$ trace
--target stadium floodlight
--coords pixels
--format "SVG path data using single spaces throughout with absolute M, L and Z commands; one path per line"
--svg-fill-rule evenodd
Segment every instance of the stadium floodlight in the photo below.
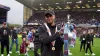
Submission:
M 50 4 L 45 4 L 48 5 Z
M 82 3 L 82 1 L 77 1 L 79 2 L 75 2 L 78 3 Z
M 68 8 L 63 8 L 66 9 Z
M 97 6 L 92 6 L 95 7 Z
M 81 7 L 76 7 L 79 8 Z
M 60 3 L 56 3 L 54 4 L 58 4 Z
M 33 7 L 32 8 L 32 9 L 37 10 L 39 10 L 37 8 Z
M 97 3 L 97 7 L 100 7 L 100 3 Z
M 72 7 L 75 8 L 77 7 Z
M 67 2 L 67 4 L 71 4 L 73 2 Z
M 48 9 L 43 9 L 46 10 Z
M 41 3 L 40 6 L 42 5 Z
M 90 8 L 90 5 L 88 4 L 85 5 L 87 6 L 85 7 Z
M 77 7 L 75 8 L 80 8 L 79 5 L 74 5 Z
M 57 9 L 59 8 L 54 8 Z
M 45 9 L 41 9 L 39 10 L 43 10 Z
M 96 10 L 99 11 L 100 11 L 100 10 Z
M 90 2 L 92 1 L 87 1 Z
M 58 8 L 61 9 L 63 8 Z
M 85 8 L 83 5 L 82 8 Z

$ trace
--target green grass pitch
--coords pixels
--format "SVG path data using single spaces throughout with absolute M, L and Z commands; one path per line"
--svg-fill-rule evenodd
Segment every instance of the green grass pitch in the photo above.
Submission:
M 85 56 L 85 51 L 83 49 L 80 53 L 80 42 L 78 37 L 76 43 L 76 44 L 74 48 L 71 47 L 70 49 L 73 54 L 72 56 Z M 97 55 L 94 56 L 100 56 L 100 38 L 94 38 L 94 46 L 92 46 L 92 48 L 93 52 Z M 15 45 L 15 43 L 12 49 L 12 52 L 14 52 L 10 55 L 13 56 L 19 56 L 16 52 Z M 19 47 L 20 49 L 21 39 L 22 41 L 21 36 L 20 34 L 18 38 L 19 40 L 18 39 L 19 45 Z M 28 52 L 30 56 L 34 56 L 34 52 L 32 51 L 30 51 Z M 5 52 L 4 56 L 6 56 L 6 48 L 5 50 L 4 54 Z M 92 56 L 90 53 L 89 49 L 88 52 L 90 55 L 87 56 Z M 0 48 L 0 55 L 1 53 L 1 46 Z M 20 56 L 24 56 L 22 53 Z M 10 37 L 10 39 L 11 39 L 11 38 Z M 11 41 L 10 42 L 11 44 Z

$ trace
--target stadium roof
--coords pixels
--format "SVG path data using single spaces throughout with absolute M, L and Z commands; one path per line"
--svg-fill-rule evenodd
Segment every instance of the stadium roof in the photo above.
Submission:
M 0 9 L 4 9 L 8 11 L 10 10 L 10 8 L 6 6 L 0 4 Z
M 70 10 L 77 9 L 96 9 L 96 10 L 100 8 L 100 0 L 15 0 L 17 1 L 32 9 L 35 10 L 45 10 L 49 9 L 58 10 L 69 10 L 72 9 Z

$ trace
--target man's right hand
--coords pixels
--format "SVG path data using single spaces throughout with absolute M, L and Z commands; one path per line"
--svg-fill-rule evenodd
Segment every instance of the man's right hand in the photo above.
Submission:
M 61 31 L 58 33 L 61 35 L 64 33 Z

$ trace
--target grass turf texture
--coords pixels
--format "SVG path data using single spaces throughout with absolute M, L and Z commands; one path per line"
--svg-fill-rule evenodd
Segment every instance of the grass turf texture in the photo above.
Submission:
M 78 37 L 76 41 L 76 46 L 74 48 L 70 47 L 70 49 L 73 54 L 72 56 L 85 56 L 85 51 L 83 49 L 80 53 L 80 42 Z M 94 38 L 94 46 L 92 46 L 92 48 L 93 52 L 97 55 L 94 56 L 100 56 L 100 38 Z M 16 52 L 16 50 L 15 43 L 12 49 L 12 52 L 14 52 L 10 55 L 13 56 L 19 56 Z M 21 36 L 22 35 L 18 35 L 19 49 L 20 47 L 20 45 L 22 41 Z M 28 53 L 30 56 L 34 56 L 34 52 L 30 50 Z M 4 56 L 8 56 L 6 54 L 6 50 L 5 48 L 4 55 Z M 88 52 L 90 55 L 87 56 L 91 56 L 89 49 Z M 0 48 L 0 54 L 1 54 L 1 46 Z M 22 53 L 20 56 L 24 56 Z M 11 38 L 9 39 L 11 40 Z M 11 41 L 9 42 L 11 43 Z M 0 56 L 1 56 L 1 55 L 0 55 Z
M 80 50 L 80 43 L 79 38 L 77 38 L 76 45 L 74 48 L 70 48 L 70 49 L 73 54 L 72 56 L 85 56 L 85 51 L 82 49 L 81 53 Z M 97 55 L 94 56 L 100 56 L 100 38 L 94 38 L 94 46 L 90 46 L 92 47 L 92 51 Z M 88 53 L 91 54 L 87 56 L 92 56 L 89 49 L 88 48 Z

